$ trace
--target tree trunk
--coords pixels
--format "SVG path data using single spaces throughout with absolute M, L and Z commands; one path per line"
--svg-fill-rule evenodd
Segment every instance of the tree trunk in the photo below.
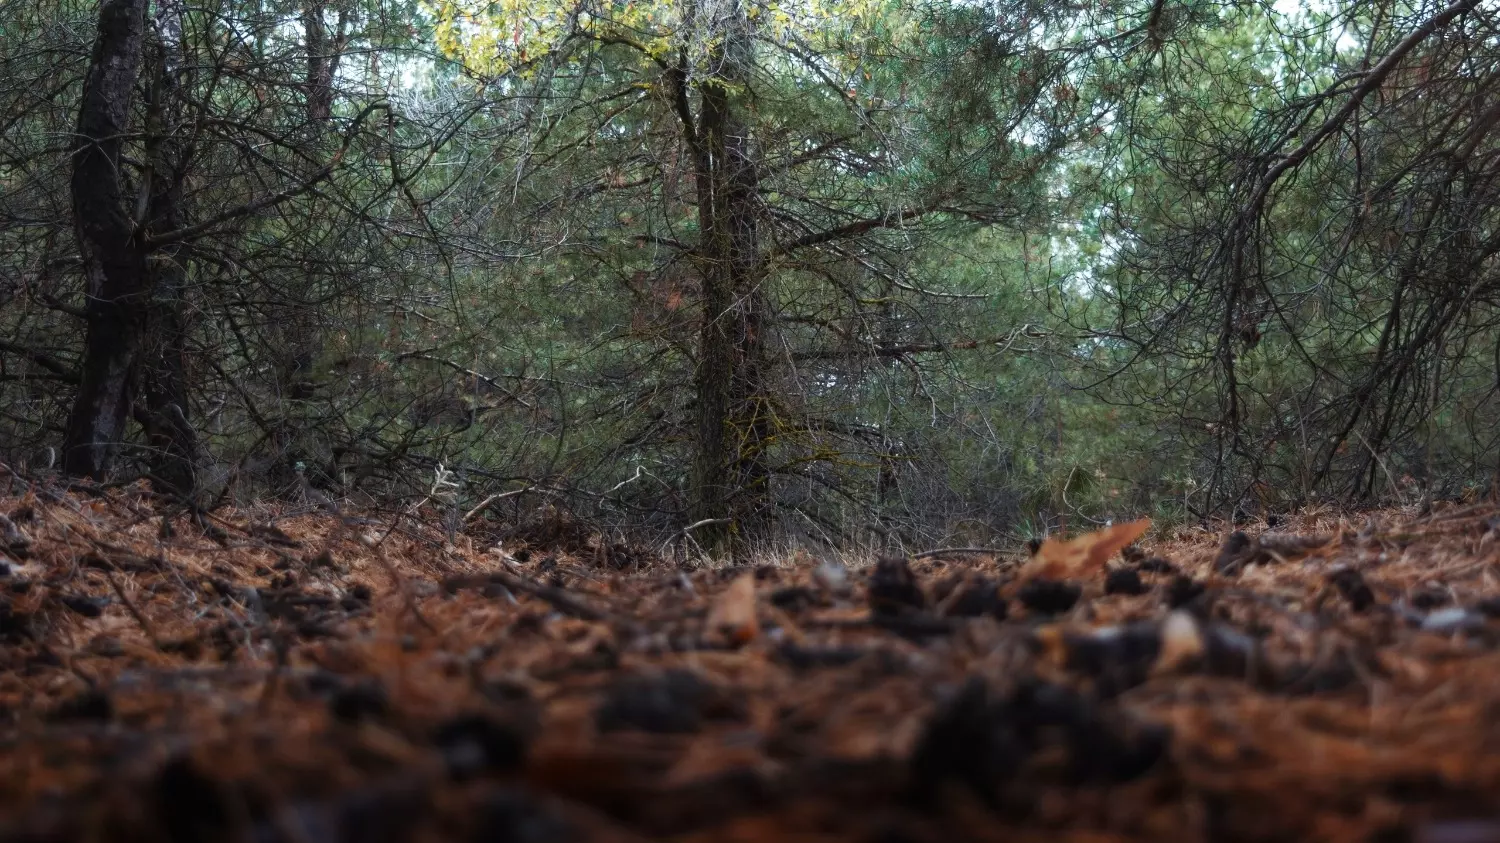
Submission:
M 729 93 L 748 79 L 752 46 L 749 24 L 739 0 L 727 0 L 716 12 L 715 30 L 722 36 L 721 45 L 708 64 L 717 71 L 700 84 L 701 110 L 697 128 L 696 185 L 699 210 L 703 313 L 695 380 L 698 444 L 693 469 L 690 502 L 692 520 L 714 519 L 721 522 L 697 533 L 713 551 L 724 550 L 730 538 L 742 538 L 762 525 L 770 515 L 769 478 L 764 452 L 770 435 L 770 404 L 764 382 L 764 337 L 767 307 L 763 291 L 758 236 L 757 164 L 748 128 L 736 114 Z
M 103 0 L 78 118 L 70 193 L 87 288 L 85 353 L 80 387 L 69 416 L 64 441 L 63 469 L 71 474 L 101 478 L 110 468 L 122 436 L 130 408 L 138 349 L 145 329 L 148 289 L 147 261 L 136 243 L 135 227 L 126 206 L 119 172 L 122 147 L 128 127 L 131 94 L 140 66 L 147 0 Z
M 150 294 L 147 328 L 143 342 L 141 369 L 145 408 L 143 420 L 154 478 L 178 494 L 187 496 L 195 492 L 199 444 L 190 420 L 186 362 L 189 327 L 188 318 L 186 255 L 176 242 L 148 256 Z M 151 169 L 143 187 L 148 191 L 143 229 L 150 235 L 177 230 L 189 223 L 182 187 L 188 162 L 181 136 L 182 0 L 158 0 L 155 23 L 154 66 L 147 120 L 147 156 Z
M 287 299 L 272 336 L 278 337 L 282 352 L 275 367 L 277 392 L 284 400 L 272 419 L 272 445 L 276 462 L 271 477 L 278 486 L 290 480 L 304 482 L 314 478 L 322 486 L 336 471 L 330 468 L 327 476 L 318 470 L 329 458 L 310 440 L 309 432 L 326 410 L 325 385 L 315 372 L 325 354 L 326 330 L 322 317 L 324 311 L 312 303 L 314 278 L 310 273 Z M 329 145 L 338 139 L 332 130 L 332 118 L 336 97 L 334 84 L 352 20 L 352 4 L 343 0 L 302 0 L 303 53 L 307 65 L 303 85 L 307 121 L 301 128 L 301 147 L 307 152 L 298 175 L 314 179 L 321 153 L 334 154 Z M 331 6 L 338 6 L 337 24 L 331 34 L 327 21 Z
M 350 18 L 350 11 L 346 4 L 341 4 L 335 33 L 330 38 L 324 18 L 327 3 L 323 0 L 304 0 L 303 17 L 307 69 L 305 84 L 308 121 L 318 130 L 331 118 L 334 95 L 333 82 L 345 44 Z

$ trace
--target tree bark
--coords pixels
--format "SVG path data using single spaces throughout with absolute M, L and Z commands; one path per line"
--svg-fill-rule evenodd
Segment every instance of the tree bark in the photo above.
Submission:
M 700 229 L 699 260 L 701 265 L 703 310 L 695 384 L 697 441 L 688 514 L 693 521 L 716 521 L 697 535 L 713 551 L 725 550 L 731 539 L 744 537 L 762 526 L 771 513 L 769 479 L 765 450 L 771 435 L 771 404 L 765 386 L 764 348 L 767 308 L 762 282 L 758 221 L 757 162 L 748 128 L 736 113 L 729 92 L 747 82 L 753 48 L 749 22 L 738 0 L 715 4 L 713 26 L 722 40 L 707 64 L 715 71 L 700 83 L 701 106 L 696 135 L 696 184 Z
M 303 18 L 307 67 L 305 86 L 308 120 L 319 128 L 331 118 L 334 96 L 333 81 L 345 46 L 350 15 L 347 6 L 341 6 L 335 33 L 330 38 L 324 18 L 327 3 L 323 0 L 304 0 Z
M 121 154 L 128 126 L 132 88 L 139 74 L 148 0 L 103 0 L 77 124 L 70 193 L 87 288 L 85 349 L 80 386 L 68 419 L 64 442 L 63 471 L 101 479 L 110 468 L 121 441 L 131 404 L 139 346 L 146 327 L 148 274 L 145 257 L 136 242 L 134 223 L 128 211 L 119 173 Z
M 147 327 L 143 341 L 141 369 L 145 408 L 143 421 L 154 479 L 184 497 L 195 492 L 199 450 L 196 433 L 191 424 L 187 380 L 188 300 L 188 269 L 180 242 L 172 242 L 149 255 L 147 263 L 150 290 Z M 147 156 L 151 170 L 143 188 L 148 192 L 143 230 L 150 236 L 183 229 L 189 222 L 182 188 L 189 156 L 181 137 L 182 0 L 158 0 L 147 124 Z

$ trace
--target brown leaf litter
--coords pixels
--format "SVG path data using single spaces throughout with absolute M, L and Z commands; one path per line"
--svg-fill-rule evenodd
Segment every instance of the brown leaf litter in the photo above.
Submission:
M 889 557 L 864 570 L 806 556 L 798 565 L 677 571 L 659 563 L 624 572 L 586 552 L 448 539 L 441 518 L 287 513 L 268 507 L 187 514 L 137 488 L 69 490 L 12 479 L 0 516 L 0 840 L 481 841 L 1026 841 L 1500 841 L 1500 584 L 1496 577 L 1498 510 L 1487 507 L 1351 518 L 1304 512 L 1288 527 L 1229 536 L 1198 528 L 1125 548 L 1147 529 L 1137 522 L 1053 544 L 1029 564 L 972 555 L 956 561 Z

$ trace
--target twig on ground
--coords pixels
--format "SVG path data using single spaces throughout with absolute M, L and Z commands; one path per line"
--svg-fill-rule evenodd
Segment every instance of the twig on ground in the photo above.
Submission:
M 952 547 L 950 548 L 938 548 L 920 552 L 912 555 L 910 559 L 915 560 L 951 555 L 1000 555 L 1002 551 L 992 548 L 968 547 Z
M 148 620 L 126 593 L 112 570 L 103 571 L 107 580 L 114 591 L 128 611 L 136 621 L 155 649 L 159 651 L 162 649 L 162 644 Z
M 451 592 L 466 588 L 474 588 L 494 584 L 502 585 L 514 592 L 521 592 L 544 600 L 565 614 L 589 621 L 629 624 L 605 610 L 591 606 L 561 589 L 534 582 L 524 577 L 501 571 L 492 571 L 484 574 L 453 577 L 442 581 L 443 588 Z

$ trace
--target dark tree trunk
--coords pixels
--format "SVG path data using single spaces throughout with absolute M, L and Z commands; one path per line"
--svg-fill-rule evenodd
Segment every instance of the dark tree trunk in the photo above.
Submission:
M 150 255 L 148 266 L 151 293 L 141 363 L 145 411 L 143 421 L 155 479 L 180 495 L 191 495 L 197 487 L 198 441 L 190 420 L 186 362 L 188 333 L 187 270 L 185 254 L 176 241 Z M 182 53 L 182 0 L 158 0 L 153 54 L 154 66 L 147 120 L 147 149 L 150 168 L 144 229 L 149 236 L 182 229 L 188 222 L 182 186 L 188 157 L 180 134 Z
M 121 152 L 128 126 L 131 95 L 140 68 L 147 0 L 103 0 L 78 118 L 70 192 L 87 287 L 85 352 L 79 390 L 67 421 L 62 469 L 71 474 L 101 478 L 110 468 L 122 436 L 131 404 L 139 346 L 144 333 L 149 292 L 146 259 L 138 245 L 119 174 Z
M 282 352 L 275 368 L 277 393 L 285 399 L 271 420 L 271 444 L 277 459 L 271 478 L 278 486 L 289 481 L 305 482 L 304 470 L 316 474 L 314 467 L 335 462 L 311 440 L 310 432 L 325 412 L 324 382 L 316 374 L 325 353 L 327 329 L 320 316 L 325 312 L 312 302 L 314 280 L 310 273 L 298 290 L 283 301 L 281 315 L 274 330 Z M 338 140 L 332 129 L 336 76 L 347 41 L 353 6 L 348 0 L 302 0 L 301 11 L 306 69 L 303 84 L 307 120 L 301 130 L 301 144 L 307 155 L 301 164 L 301 176 L 311 179 L 318 168 L 318 150 L 333 154 L 329 145 Z M 337 21 L 332 33 L 327 20 L 332 7 L 338 7 Z
M 697 129 L 696 181 L 699 210 L 703 312 L 695 383 L 698 444 L 692 473 L 691 514 L 694 520 L 713 519 L 719 522 L 697 533 L 712 550 L 722 550 L 731 538 L 745 536 L 757 530 L 770 515 L 769 482 L 765 451 L 771 428 L 771 408 L 765 382 L 764 349 L 767 306 L 762 284 L 758 229 L 757 164 L 748 129 L 735 113 L 728 91 L 745 81 L 752 46 L 743 7 L 733 4 L 733 20 L 719 22 L 724 42 L 711 63 L 719 72 L 699 84 L 702 104 Z
M 332 114 L 334 77 L 344 48 L 349 24 L 349 10 L 346 5 L 340 9 L 336 31 L 330 38 L 324 18 L 327 3 L 323 0 L 304 0 L 303 15 L 307 69 L 305 84 L 308 120 L 317 126 L 329 120 Z

